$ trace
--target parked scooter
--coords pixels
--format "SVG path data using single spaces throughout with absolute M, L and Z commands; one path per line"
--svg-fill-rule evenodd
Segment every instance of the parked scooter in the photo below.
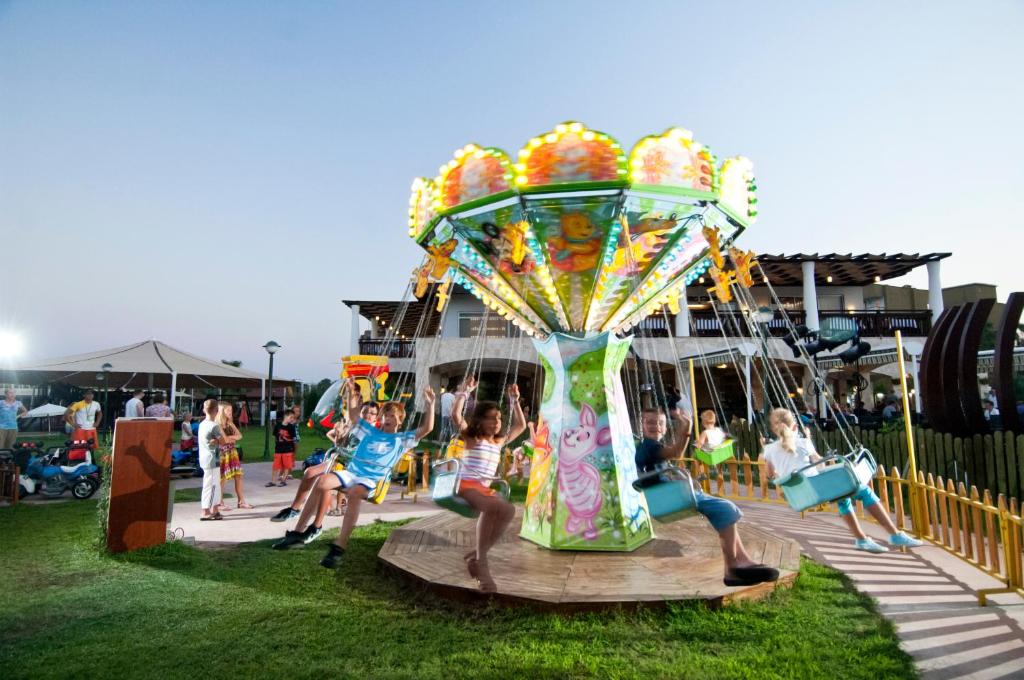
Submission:
M 20 496 L 27 496 L 37 493 L 43 496 L 52 497 L 59 496 L 69 490 L 75 498 L 82 500 L 90 498 L 99 488 L 101 484 L 100 469 L 93 463 L 92 456 L 94 445 L 93 440 L 67 442 L 65 447 L 52 447 L 44 453 L 38 447 L 15 450 L 15 460 L 24 472 L 19 476 Z
M 199 459 L 198 442 L 192 448 L 181 450 L 172 450 L 171 455 L 171 467 L 170 472 L 172 475 L 195 476 L 199 477 L 203 476 L 203 471 L 199 464 Z

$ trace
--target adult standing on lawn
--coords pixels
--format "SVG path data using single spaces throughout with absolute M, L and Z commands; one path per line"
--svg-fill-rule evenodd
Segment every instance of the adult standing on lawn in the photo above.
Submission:
M 92 440 L 94 446 L 99 445 L 98 429 L 102 422 L 103 416 L 99 403 L 94 400 L 94 391 L 88 388 L 83 394 L 83 399 L 73 404 L 65 411 L 64 418 L 66 423 L 73 428 L 71 438 L 76 441 Z
M 228 402 L 221 400 L 216 420 L 224 436 L 228 443 L 220 446 L 220 481 L 222 492 L 228 480 L 234 480 L 235 495 L 238 509 L 251 509 L 254 507 L 246 502 L 243 487 L 243 471 L 240 457 L 236 445 L 242 437 L 240 430 L 235 426 L 233 419 L 233 406 Z M 219 509 L 223 511 L 229 509 L 222 499 Z
M 139 418 L 144 417 L 145 411 L 142 399 L 144 392 L 140 389 L 135 389 L 132 394 L 132 398 L 128 400 L 125 405 L 125 418 Z
M 14 389 L 8 387 L 5 391 L 5 398 L 0 404 L 0 449 L 12 449 L 16 441 L 18 432 L 17 417 L 27 412 L 22 403 L 15 399 L 16 394 Z
M 199 462 L 203 472 L 203 481 L 201 499 L 202 513 L 201 521 L 217 520 L 224 519 L 218 510 L 221 501 L 220 470 L 220 460 L 219 447 L 227 444 L 228 442 L 216 420 L 218 409 L 218 402 L 214 399 L 207 399 L 202 406 L 206 416 L 198 428 L 199 450 Z
M 168 418 L 173 417 L 173 413 L 170 408 L 165 402 L 165 398 L 163 394 L 156 394 L 153 399 L 153 403 L 145 409 L 145 416 L 152 418 Z

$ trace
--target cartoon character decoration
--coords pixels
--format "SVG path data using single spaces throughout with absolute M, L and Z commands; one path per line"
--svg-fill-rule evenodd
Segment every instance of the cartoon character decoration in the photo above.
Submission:
M 710 227 L 704 226 L 702 229 L 702 234 L 707 242 L 709 247 L 709 254 L 715 266 L 720 270 L 724 269 L 725 265 L 724 258 L 721 251 L 720 244 L 720 229 L 717 227 Z
M 525 504 L 529 515 L 538 525 L 546 519 L 550 520 L 551 490 L 549 471 L 552 459 L 551 455 L 552 449 L 550 442 L 550 429 L 547 422 L 541 416 L 536 427 L 533 423 L 529 423 L 530 438 L 528 446 L 531 452 L 531 479 Z M 542 479 L 549 483 L 541 483 Z M 535 484 L 534 479 L 538 480 Z
M 712 287 L 707 289 L 709 294 L 713 294 L 723 303 L 730 303 L 733 297 L 731 287 L 736 281 L 736 273 L 732 271 L 724 271 L 715 266 L 709 268 L 708 273 L 714 284 Z
M 610 427 L 598 429 L 596 413 L 588 404 L 584 404 L 580 412 L 579 426 L 564 429 L 559 444 L 558 469 L 558 479 L 559 493 L 569 512 L 565 528 L 567 534 L 572 535 L 580 533 L 588 540 L 595 540 L 599 536 L 594 521 L 600 512 L 603 502 L 600 471 L 586 459 L 600 448 L 611 444 Z
M 730 257 L 734 265 L 736 282 L 747 289 L 754 285 L 751 269 L 757 262 L 755 253 L 752 251 L 742 251 L 732 245 L 729 249 Z
M 587 215 L 581 212 L 563 213 L 560 218 L 560 235 L 548 239 L 548 244 L 552 266 L 566 272 L 581 272 L 591 270 L 597 266 L 602 246 L 602 236 Z
M 528 256 L 527 240 L 527 231 L 529 227 L 529 223 L 525 221 L 518 221 L 507 224 L 502 232 L 502 236 L 499 251 L 499 270 L 507 274 L 522 275 L 531 273 L 535 267 L 535 262 L 533 258 Z
M 343 367 L 341 375 L 342 379 L 354 378 L 364 401 L 386 401 L 388 398 L 385 392 L 385 385 L 389 376 L 389 364 L 387 356 L 363 355 L 342 356 Z
M 443 284 L 437 289 L 436 296 L 437 301 L 436 304 L 436 312 L 442 312 L 450 296 L 450 289 L 452 281 L 450 278 L 445 280 Z
M 675 227 L 678 221 L 673 213 L 668 219 L 655 214 L 642 219 L 631 228 L 624 214 L 620 218 L 622 229 L 619 239 L 619 244 L 610 266 L 612 273 L 618 276 L 634 276 L 640 273 L 655 254 L 660 251 L 667 239 L 665 235 Z
M 439 245 L 427 245 L 428 256 L 427 261 L 416 273 L 416 283 L 414 294 L 417 298 L 421 298 L 426 294 L 429 281 L 439 281 L 443 279 L 451 263 L 451 257 L 459 242 L 453 238 L 445 241 Z

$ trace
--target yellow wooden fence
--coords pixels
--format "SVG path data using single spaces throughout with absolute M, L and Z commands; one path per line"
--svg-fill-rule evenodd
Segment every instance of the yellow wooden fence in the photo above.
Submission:
M 999 494 L 994 503 L 989 491 L 979 492 L 976 486 L 969 488 L 920 471 L 915 485 L 893 466 L 888 473 L 880 466 L 873 481 L 874 491 L 898 528 L 912 530 L 915 515 L 921 518 L 919 537 L 941 548 L 1003 582 L 1005 587 L 978 591 L 979 604 L 985 605 L 988 595 L 999 592 L 1014 592 L 1024 597 L 1024 552 L 1024 522 L 1017 499 Z M 778 503 L 785 503 L 782 494 L 769 483 L 761 460 L 752 460 L 747 453 L 740 460 L 733 459 L 711 469 L 693 458 L 685 458 L 680 461 L 700 484 L 705 492 L 736 500 Z M 857 512 L 862 519 L 866 514 L 858 502 Z M 834 511 L 835 505 L 821 506 L 824 511 Z

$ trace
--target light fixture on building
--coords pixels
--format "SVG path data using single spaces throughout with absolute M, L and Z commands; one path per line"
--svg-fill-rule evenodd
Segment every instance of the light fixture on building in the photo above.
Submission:
M 716 368 L 719 369 L 725 369 L 727 368 L 727 364 L 723 363 L 716 365 Z
M 703 276 L 700 276 L 698 282 L 700 284 L 704 284 L 705 282 L 705 280 Z
M 831 284 L 833 282 L 833 278 L 831 274 L 830 274 L 826 276 L 826 282 Z
M 879 275 L 874 276 L 874 280 L 876 283 L 880 282 L 881 279 Z

